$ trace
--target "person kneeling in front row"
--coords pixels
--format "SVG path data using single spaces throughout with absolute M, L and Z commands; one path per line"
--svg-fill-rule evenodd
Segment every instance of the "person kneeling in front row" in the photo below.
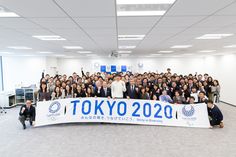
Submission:
M 25 121 L 28 120 L 29 120 L 31 126 L 34 125 L 35 119 L 35 108 L 36 107 L 32 106 L 32 104 L 30 100 L 27 100 L 25 105 L 22 106 L 20 110 L 19 117 L 19 119 L 23 126 L 23 129 L 26 129 L 26 126 Z
M 218 106 L 214 104 L 212 100 L 208 100 L 207 103 L 208 109 L 208 113 L 210 121 L 211 128 L 212 127 L 217 125 L 221 128 L 225 127 L 224 126 L 223 121 L 223 115 L 222 113 L 218 107 Z

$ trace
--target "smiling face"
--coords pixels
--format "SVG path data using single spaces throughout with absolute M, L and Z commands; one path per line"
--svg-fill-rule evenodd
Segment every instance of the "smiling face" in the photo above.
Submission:
M 66 85 L 66 90 L 69 91 L 70 89 L 69 85 Z
M 120 81 L 121 79 L 121 78 L 118 74 L 115 78 L 116 81 Z
M 201 93 L 200 91 L 199 96 L 201 99 L 205 98 L 205 95 L 202 91 Z
M 195 100 L 194 97 L 190 97 L 189 102 L 190 104 L 194 104 Z
M 176 98 L 177 97 L 181 95 L 180 94 L 177 90 L 175 93 Z
M 167 91 L 165 90 L 163 90 L 162 93 L 162 95 L 167 95 Z
M 157 100 L 157 96 L 155 95 L 153 95 L 153 100 Z
M 29 100 L 26 101 L 26 106 L 29 107 L 31 106 L 31 101 Z
M 105 81 L 103 81 L 103 88 L 107 88 L 107 82 Z
M 135 83 L 134 79 L 130 79 L 130 85 L 134 85 Z
M 46 89 L 47 85 L 45 83 L 41 83 L 43 84 L 41 85 L 43 90 Z

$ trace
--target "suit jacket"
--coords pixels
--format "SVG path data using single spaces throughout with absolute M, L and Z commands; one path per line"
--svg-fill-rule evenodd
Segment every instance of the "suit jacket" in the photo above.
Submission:
M 208 108 L 208 114 L 212 119 L 212 120 L 215 124 L 219 124 L 223 119 L 223 115 L 219 108 L 218 108 L 215 104 L 213 108 Z
M 132 99 L 138 99 L 139 98 L 139 94 L 136 90 L 135 88 L 137 87 L 135 85 L 133 90 L 131 89 L 131 85 L 128 85 L 126 88 L 126 92 L 125 96 L 127 97 L 128 96 Z
M 19 113 L 20 116 L 23 116 L 32 118 L 33 121 L 35 121 L 35 115 L 36 115 L 35 111 L 35 107 L 31 105 L 31 107 L 29 109 L 25 106 L 27 105 L 22 105 L 22 106 Z M 22 113 L 21 114 L 22 108 L 25 108 L 25 111 Z
M 79 92 L 77 91 L 73 94 L 76 94 L 76 97 L 86 97 L 86 93 L 83 91 Z
M 102 88 L 101 86 L 100 90 L 96 87 L 95 86 L 94 91 L 95 96 L 100 97 L 101 97 L 101 92 Z
M 105 93 L 105 89 L 102 87 L 100 91 L 100 97 L 109 97 L 107 96 L 111 97 L 111 88 L 107 88 L 106 92 Z
M 201 99 L 198 97 L 198 103 L 206 103 L 207 104 L 208 99 L 207 98 Z

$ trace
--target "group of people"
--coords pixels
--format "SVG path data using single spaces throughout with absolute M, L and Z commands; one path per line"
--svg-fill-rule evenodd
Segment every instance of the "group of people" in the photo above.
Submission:
M 40 88 L 38 92 L 37 101 L 44 101 L 68 98 L 87 97 L 103 97 L 121 99 L 121 98 L 134 99 L 143 99 L 156 100 L 176 104 L 184 104 L 205 103 L 209 104 L 208 107 L 209 116 L 212 118 L 211 125 L 219 125 L 223 128 L 223 118 L 222 114 L 216 105 L 214 104 L 219 102 L 220 92 L 220 87 L 219 82 L 207 74 L 204 75 L 195 73 L 195 75 L 190 74 L 188 75 L 179 75 L 175 73 L 171 73 L 171 69 L 168 68 L 167 71 L 162 73 L 146 72 L 142 74 L 129 72 L 123 73 L 116 73 L 112 74 L 99 72 L 90 75 L 89 72 L 84 73 L 82 68 L 81 70 L 82 76 L 80 77 L 75 71 L 71 76 L 63 75 L 49 76 L 51 75 L 42 73 L 42 77 L 40 81 Z M 217 112 L 217 119 L 213 118 L 216 112 Z M 217 111 L 215 111 L 216 107 Z
M 44 77 L 44 73 L 42 74 L 42 78 L 40 81 L 40 89 L 38 92 L 38 101 L 44 101 L 67 98 L 84 97 L 101 97 L 116 98 L 145 99 L 165 101 L 171 103 L 178 104 L 182 104 L 204 102 L 211 100 L 216 103 L 219 102 L 220 92 L 220 86 L 218 80 L 214 80 L 212 77 L 207 74 L 198 74 L 193 75 L 191 74 L 183 76 L 183 75 L 172 74 L 169 68 L 166 73 L 142 73 L 144 74 L 137 73 L 133 74 L 129 72 L 125 73 L 111 74 L 98 72 L 98 73 L 90 75 L 88 71 L 85 75 L 82 69 L 82 78 L 75 72 L 71 76 L 67 77 L 66 75 L 57 75 L 51 78 L 47 73 Z

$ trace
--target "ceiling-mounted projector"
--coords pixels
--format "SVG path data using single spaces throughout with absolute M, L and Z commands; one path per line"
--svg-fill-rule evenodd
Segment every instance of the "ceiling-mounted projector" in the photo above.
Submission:
M 112 58 L 116 58 L 120 57 L 119 53 L 115 51 L 112 51 L 110 55 L 108 56 Z

